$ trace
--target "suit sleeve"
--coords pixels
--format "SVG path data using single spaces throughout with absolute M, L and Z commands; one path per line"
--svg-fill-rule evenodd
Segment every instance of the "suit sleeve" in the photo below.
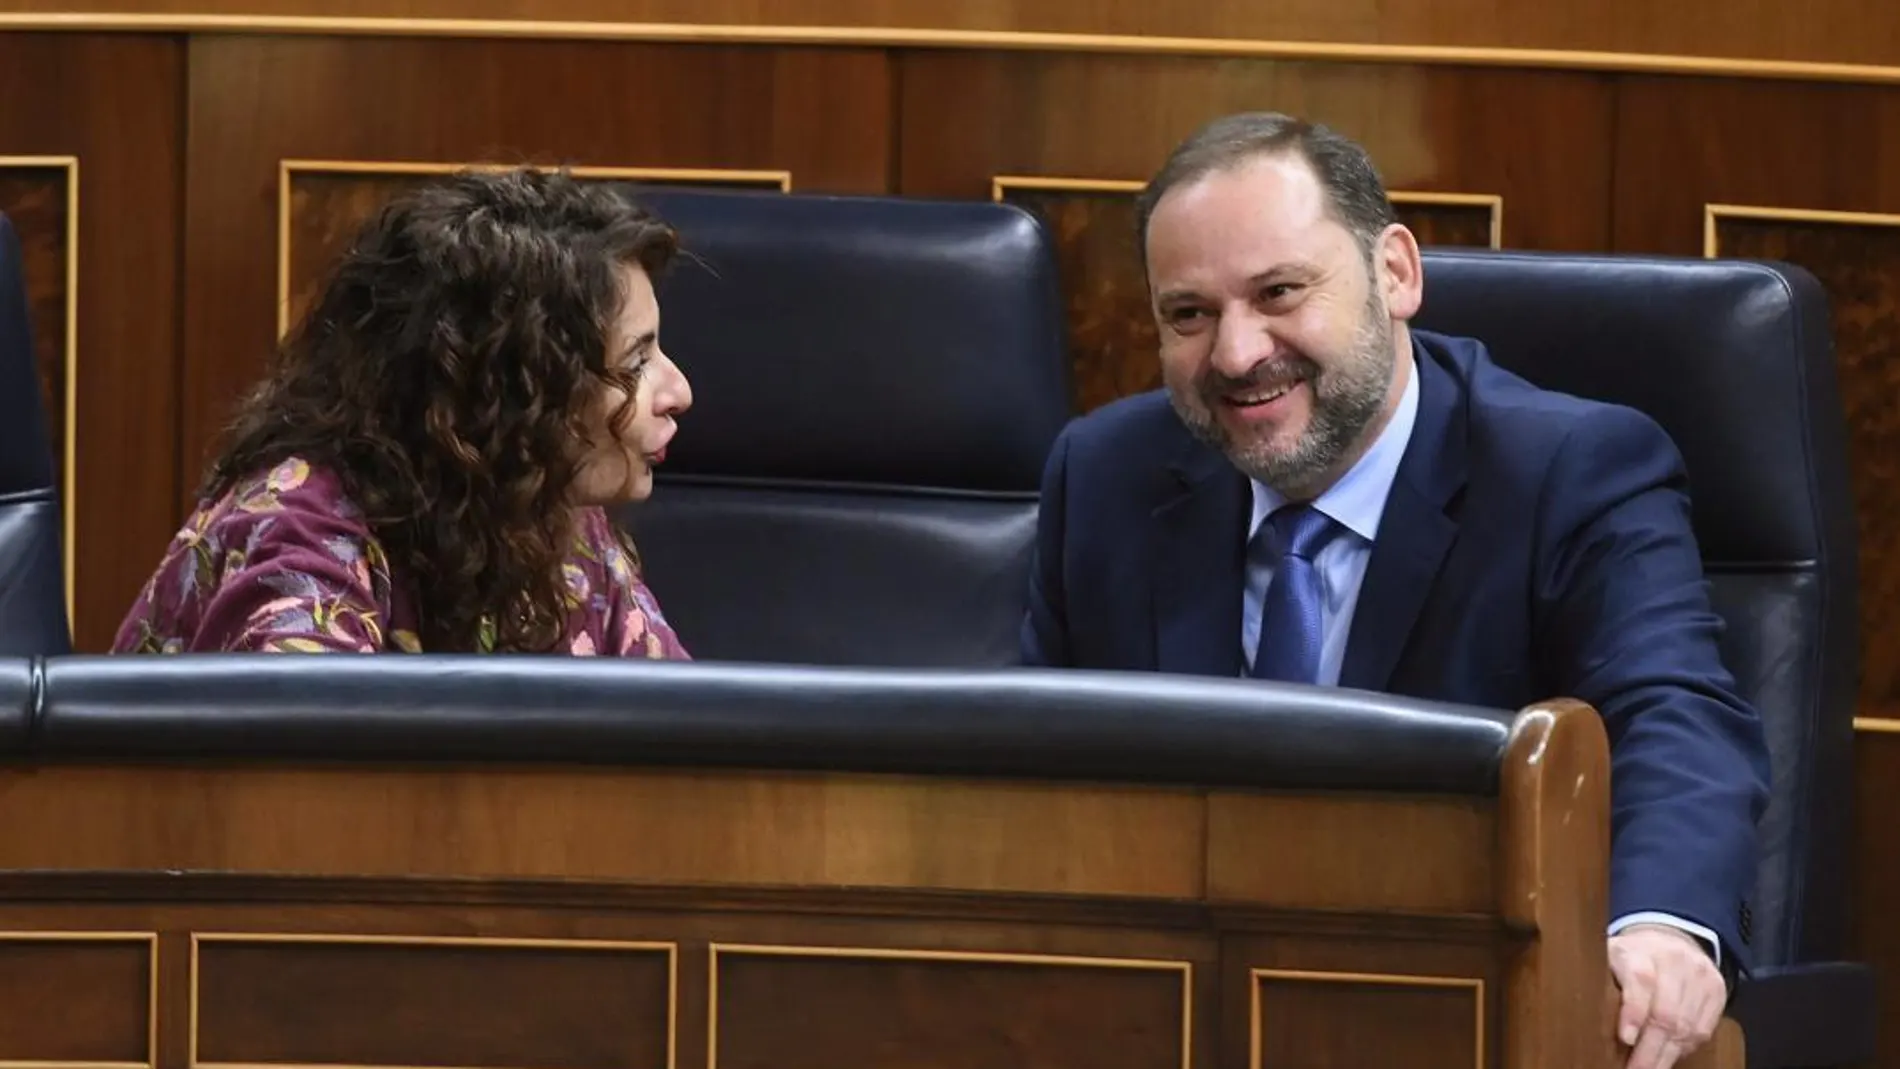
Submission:
M 1739 917 L 1754 884 L 1759 852 L 1757 823 L 1768 801 L 1768 754 L 1759 714 L 1739 696 L 1717 649 L 1722 625 L 1712 608 L 1692 527 L 1686 475 L 1676 446 L 1652 420 L 1625 408 L 1594 416 L 1570 435 L 1556 455 L 1539 509 L 1539 545 L 1550 547 L 1538 567 L 1538 668 L 1551 692 L 1587 700 L 1603 715 L 1611 748 L 1612 859 L 1610 916 L 1660 912 L 1704 926 L 1720 936 L 1725 957 L 1747 960 Z
M 1032 547 L 1027 609 L 1021 632 L 1021 658 L 1024 666 L 1071 667 L 1064 582 L 1064 558 L 1067 463 L 1070 435 L 1066 428 L 1058 437 L 1045 464 L 1040 490 L 1036 538 Z

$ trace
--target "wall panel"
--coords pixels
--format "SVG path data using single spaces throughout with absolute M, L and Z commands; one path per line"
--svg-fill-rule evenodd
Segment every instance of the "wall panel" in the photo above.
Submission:
M 193 1067 L 310 1065 L 564 1069 L 672 1069 L 674 1049 L 675 949 L 671 944 L 574 940 L 201 933 L 192 935 L 191 1044 Z
M 63 248 L 63 192 L 43 169 L 15 171 L 0 210 L 21 210 L 28 233 L 29 283 L 43 371 L 52 360 L 62 365 L 61 391 L 73 390 L 70 427 L 63 404 L 53 403 L 54 426 L 74 435 L 72 491 L 63 506 L 71 511 L 74 638 L 83 649 L 104 649 L 174 527 L 176 511 L 179 182 L 183 164 L 183 42 L 172 37 L 50 34 L 0 34 L 0 126 L 0 156 L 70 156 L 83 179 L 77 200 L 78 249 Z M 76 345 L 66 368 L 63 316 L 56 311 L 67 299 L 76 299 Z M 76 293 L 67 293 L 69 256 L 77 256 Z
M 646 25 L 643 32 L 681 38 L 708 27 L 738 29 L 762 27 L 831 28 L 833 37 L 867 30 L 887 41 L 893 28 L 1011 34 L 1131 35 L 1384 48 L 1459 48 L 1560 50 L 1569 57 L 1497 56 L 1494 62 L 1565 59 L 1570 63 L 1628 64 L 1627 53 L 1873 64 L 1900 64 L 1900 28 L 1884 0 L 1814 0 L 1808 7 L 1765 0 L 1688 0 L 1666 5 L 1637 0 L 1542 2 L 1538 0 L 1454 0 L 1401 4 L 1359 0 L 1289 0 L 1269 5 L 1231 0 L 1185 5 L 1146 3 L 1138 0 L 715 0 L 0 0 L 0 12 L 12 12 L 26 24 L 43 23 L 51 13 L 106 12 L 164 23 L 166 16 L 201 14 L 224 26 L 260 16 L 362 20 L 454 19 L 533 20 L 535 32 L 550 32 L 555 21 Z M 602 32 L 599 24 L 568 32 Z
M 1063 1064 L 1150 1069 L 1191 1069 L 1192 964 L 1163 961 L 825 947 L 714 945 L 712 953 L 710 1066 L 714 1069 L 819 1069 L 900 1064 L 903 1051 L 930 1051 L 930 1066 L 951 1069 Z
M 1177 57 L 928 52 L 902 54 L 898 188 L 907 193 L 964 197 L 986 196 L 996 175 L 1144 181 L 1177 141 L 1211 118 L 1234 111 L 1276 108 L 1324 121 L 1365 142 L 1393 191 L 1486 194 L 1503 199 L 1503 244 L 1520 248 L 1599 249 L 1608 240 L 1613 96 L 1609 78 L 1590 74 L 1396 66 L 1248 61 L 1215 62 Z
M 233 37 L 193 39 L 190 68 L 190 108 L 193 142 L 188 178 L 183 429 L 183 484 L 192 486 L 237 393 L 257 376 L 275 337 L 279 171 L 286 159 L 423 163 L 557 163 L 601 167 L 709 168 L 788 171 L 799 190 L 877 192 L 886 185 L 890 121 L 887 59 L 869 50 L 811 51 L 543 42 Z

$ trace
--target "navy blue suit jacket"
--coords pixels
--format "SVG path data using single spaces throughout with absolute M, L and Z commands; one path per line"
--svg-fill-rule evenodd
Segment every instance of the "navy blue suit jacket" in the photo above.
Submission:
M 1716 650 L 1720 623 L 1710 607 L 1679 452 L 1657 423 L 1633 410 L 1542 390 L 1497 366 L 1477 341 L 1413 331 L 1420 390 L 1417 418 L 1367 565 L 1341 671 L 1340 686 L 1508 709 L 1563 695 L 1590 702 L 1603 715 L 1612 749 L 1611 918 L 1653 909 L 1699 923 L 1722 937 L 1725 961 L 1746 968 L 1742 917 L 1758 864 L 1757 820 L 1767 801 L 1768 758 L 1759 716 L 1739 695 Z M 1243 672 L 1240 633 L 1250 486 L 1224 456 L 1190 436 L 1159 391 L 1114 402 L 1070 424 L 1057 440 L 1046 469 L 1023 649 L 1025 663 L 1235 677 Z

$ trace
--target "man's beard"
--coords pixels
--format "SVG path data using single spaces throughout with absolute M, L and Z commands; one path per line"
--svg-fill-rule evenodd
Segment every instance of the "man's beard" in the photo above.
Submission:
M 1366 429 L 1383 410 L 1390 389 L 1395 361 L 1392 324 L 1376 294 L 1370 301 L 1350 351 L 1324 369 L 1300 353 L 1255 366 L 1246 377 L 1234 379 L 1209 371 L 1187 389 L 1169 388 L 1170 401 L 1178 417 L 1197 438 L 1226 455 L 1240 471 L 1290 499 L 1305 499 L 1355 448 Z M 1278 450 L 1266 439 L 1237 443 L 1214 414 L 1224 397 L 1235 392 L 1301 379 L 1313 392 L 1307 425 L 1291 449 Z

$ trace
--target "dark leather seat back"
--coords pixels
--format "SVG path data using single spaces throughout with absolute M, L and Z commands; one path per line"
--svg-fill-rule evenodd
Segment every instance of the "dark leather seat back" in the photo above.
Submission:
M 690 378 L 695 396 L 649 501 L 622 511 L 664 609 L 695 658 L 870 666 L 1001 666 L 1015 662 L 1042 461 L 1070 411 L 1062 307 L 1051 246 L 1033 216 L 1002 204 L 636 189 L 633 194 L 680 230 L 687 253 L 659 284 L 663 346 Z
M 1827 301 L 1815 278 L 1796 267 L 1742 262 L 1438 251 L 1426 254 L 1425 302 L 1417 327 L 1481 338 L 1502 365 L 1545 387 L 1634 407 L 1660 422 L 1683 453 L 1690 477 L 1694 524 L 1717 611 L 1726 623 L 1723 659 L 1765 721 L 1775 781 L 1762 827 L 1764 855 L 1754 901 L 1751 948 L 1758 966 L 1829 959 L 1844 952 L 1854 705 L 1858 671 L 1856 535 Z
M 70 650 L 70 637 L 64 593 L 60 508 L 30 324 L 20 242 L 10 220 L 0 214 L 0 655 L 62 654 Z

